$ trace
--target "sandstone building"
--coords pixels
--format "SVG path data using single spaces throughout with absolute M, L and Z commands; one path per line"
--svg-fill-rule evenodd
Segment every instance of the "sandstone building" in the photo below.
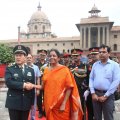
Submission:
M 41 8 L 40 3 L 38 6 L 38 10 L 34 13 L 32 15 L 27 25 L 28 27 L 28 32 L 21 31 L 19 27 L 18 32 L 18 39 L 9 40 L 5 41 L 0 41 L 0 43 L 5 43 L 11 45 L 9 46 L 14 46 L 19 43 L 24 45 L 30 47 L 33 54 L 33 55 L 37 55 L 37 54 L 40 49 L 44 49 L 48 50 L 52 48 L 57 48 L 61 53 L 65 52 L 69 52 L 70 54 L 71 49 L 75 48 L 79 48 L 83 50 L 84 50 L 84 54 L 87 54 L 90 47 L 99 46 L 102 44 L 105 44 L 111 47 L 112 49 L 112 54 L 117 56 L 120 60 L 120 26 L 113 26 L 114 22 L 109 20 L 109 17 L 103 17 L 99 16 L 99 12 L 101 12 L 102 11 L 98 10 L 95 4 L 89 12 L 91 14 L 90 17 L 86 18 L 82 18 L 80 21 L 80 23 L 76 24 L 76 26 L 78 29 L 80 33 L 80 35 L 72 37 L 58 37 L 54 34 L 52 33 L 51 28 L 51 24 L 48 18 L 45 13 L 41 10 Z

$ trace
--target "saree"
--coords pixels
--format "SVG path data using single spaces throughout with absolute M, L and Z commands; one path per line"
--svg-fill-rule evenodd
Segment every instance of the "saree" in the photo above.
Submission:
M 69 69 L 65 66 L 61 66 L 57 67 L 52 70 L 48 69 L 50 68 L 45 68 L 43 76 L 44 90 L 44 104 L 46 115 L 46 119 L 49 120 L 76 120 L 75 118 L 77 115 L 78 117 L 78 119 L 77 120 L 82 120 L 83 113 L 81 105 L 80 98 L 75 81 L 73 76 Z M 70 95 L 65 106 L 65 110 L 61 112 L 60 110 L 60 106 L 64 98 L 67 89 L 71 89 L 72 90 Z

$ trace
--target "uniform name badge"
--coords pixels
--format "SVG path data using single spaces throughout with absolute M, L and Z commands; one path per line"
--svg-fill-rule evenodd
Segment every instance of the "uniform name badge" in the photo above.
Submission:
M 16 80 L 18 78 L 18 74 L 16 73 L 13 75 Z
M 31 77 L 32 75 L 30 71 L 29 73 L 28 71 L 27 76 Z

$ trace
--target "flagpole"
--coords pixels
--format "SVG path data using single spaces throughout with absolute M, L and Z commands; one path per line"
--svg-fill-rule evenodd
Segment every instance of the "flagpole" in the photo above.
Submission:
M 18 43 L 20 46 L 20 26 L 18 26 Z

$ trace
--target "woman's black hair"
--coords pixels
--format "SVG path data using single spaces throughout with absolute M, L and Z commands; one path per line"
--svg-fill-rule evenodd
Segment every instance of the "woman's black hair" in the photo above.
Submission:
M 61 54 L 60 53 L 57 49 L 52 48 L 49 52 L 50 55 L 50 52 L 54 51 L 60 59 Z

